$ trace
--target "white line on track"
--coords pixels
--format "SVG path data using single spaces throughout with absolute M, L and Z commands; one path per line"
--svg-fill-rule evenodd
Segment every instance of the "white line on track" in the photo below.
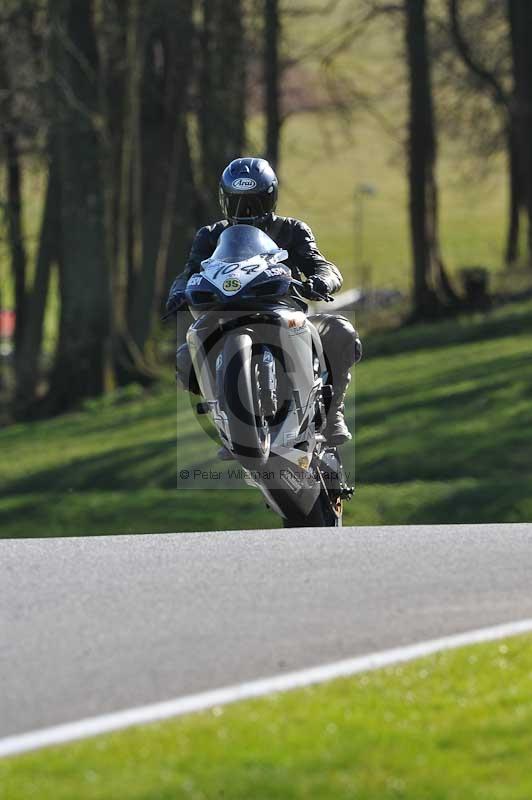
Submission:
M 102 715 L 73 722 L 0 739 L 0 757 L 10 756 L 48 746 L 57 745 L 142 724 L 152 723 L 189 713 L 248 699 L 322 683 L 334 679 L 377 669 L 459 647 L 493 641 L 512 636 L 532 632 L 532 618 L 503 624 L 370 654 L 312 668 L 292 672 L 152 704 Z

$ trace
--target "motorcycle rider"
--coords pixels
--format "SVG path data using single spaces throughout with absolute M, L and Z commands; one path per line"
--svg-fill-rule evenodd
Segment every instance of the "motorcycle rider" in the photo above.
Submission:
M 303 221 L 275 215 L 278 195 L 278 180 L 269 162 L 260 158 L 244 157 L 233 160 L 223 171 L 219 186 L 219 200 L 225 218 L 211 225 L 200 228 L 196 233 L 185 269 L 172 283 L 167 304 L 168 313 L 176 311 L 183 301 L 183 293 L 190 276 L 200 271 L 202 261 L 213 255 L 220 234 L 229 226 L 235 224 L 249 224 L 259 227 L 290 255 L 286 263 L 296 278 L 305 277 L 305 296 L 310 299 L 318 299 L 337 292 L 342 284 L 342 277 L 337 267 L 325 259 L 319 250 L 311 230 Z M 324 435 L 330 445 L 341 445 L 352 438 L 344 419 L 344 399 L 350 380 L 350 368 L 359 361 L 362 355 L 362 346 L 356 331 L 348 319 L 340 315 L 318 313 L 308 316 L 320 335 L 334 390 Z M 184 388 L 199 394 L 199 387 L 194 375 L 188 346 L 185 342 L 178 347 L 176 356 L 178 380 Z M 223 447 L 219 454 L 224 458 Z

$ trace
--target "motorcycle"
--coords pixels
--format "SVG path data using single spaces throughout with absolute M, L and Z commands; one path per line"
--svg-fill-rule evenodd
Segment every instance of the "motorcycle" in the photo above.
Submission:
M 282 517 L 284 527 L 321 526 L 342 526 L 343 501 L 351 498 L 354 489 L 348 485 L 338 449 L 327 444 L 323 432 L 333 392 L 319 335 L 307 316 L 307 299 L 333 300 L 308 291 L 304 283 L 294 277 L 285 261 L 289 255 L 260 229 L 247 225 L 233 225 L 224 231 L 212 256 L 202 262 L 201 271 L 189 278 L 182 296 L 182 307 L 188 307 L 195 321 L 188 330 L 187 340 L 195 373 L 203 399 L 197 406 L 197 414 L 209 415 L 224 446 L 241 466 L 245 482 L 261 491 L 268 507 Z

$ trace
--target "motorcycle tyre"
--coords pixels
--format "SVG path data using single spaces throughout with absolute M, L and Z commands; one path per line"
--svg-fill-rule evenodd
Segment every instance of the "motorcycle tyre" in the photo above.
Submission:
M 268 460 L 270 452 L 270 438 L 268 429 L 265 437 L 261 440 L 261 433 L 257 425 L 257 409 L 256 386 L 252 372 L 253 357 L 252 350 L 253 344 L 250 334 L 242 333 L 229 336 L 224 347 L 224 363 L 226 367 L 223 380 L 224 394 L 224 408 L 227 415 L 231 440 L 234 444 L 232 449 L 236 458 L 243 467 L 250 470 L 256 470 L 265 465 Z M 250 416 L 255 417 L 252 422 Z M 250 409 L 254 410 L 252 415 Z
M 324 488 L 323 488 L 308 516 L 293 514 L 287 519 L 283 517 L 283 528 L 289 528 L 320 527 L 342 527 L 342 512 L 338 517 L 331 508 L 330 504 L 330 500 Z

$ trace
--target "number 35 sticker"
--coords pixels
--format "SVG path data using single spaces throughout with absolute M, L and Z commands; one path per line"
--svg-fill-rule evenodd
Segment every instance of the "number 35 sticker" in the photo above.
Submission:
M 223 290 L 227 292 L 234 292 L 238 291 L 241 287 L 241 281 L 235 278 L 229 278 L 224 281 L 223 286 Z

